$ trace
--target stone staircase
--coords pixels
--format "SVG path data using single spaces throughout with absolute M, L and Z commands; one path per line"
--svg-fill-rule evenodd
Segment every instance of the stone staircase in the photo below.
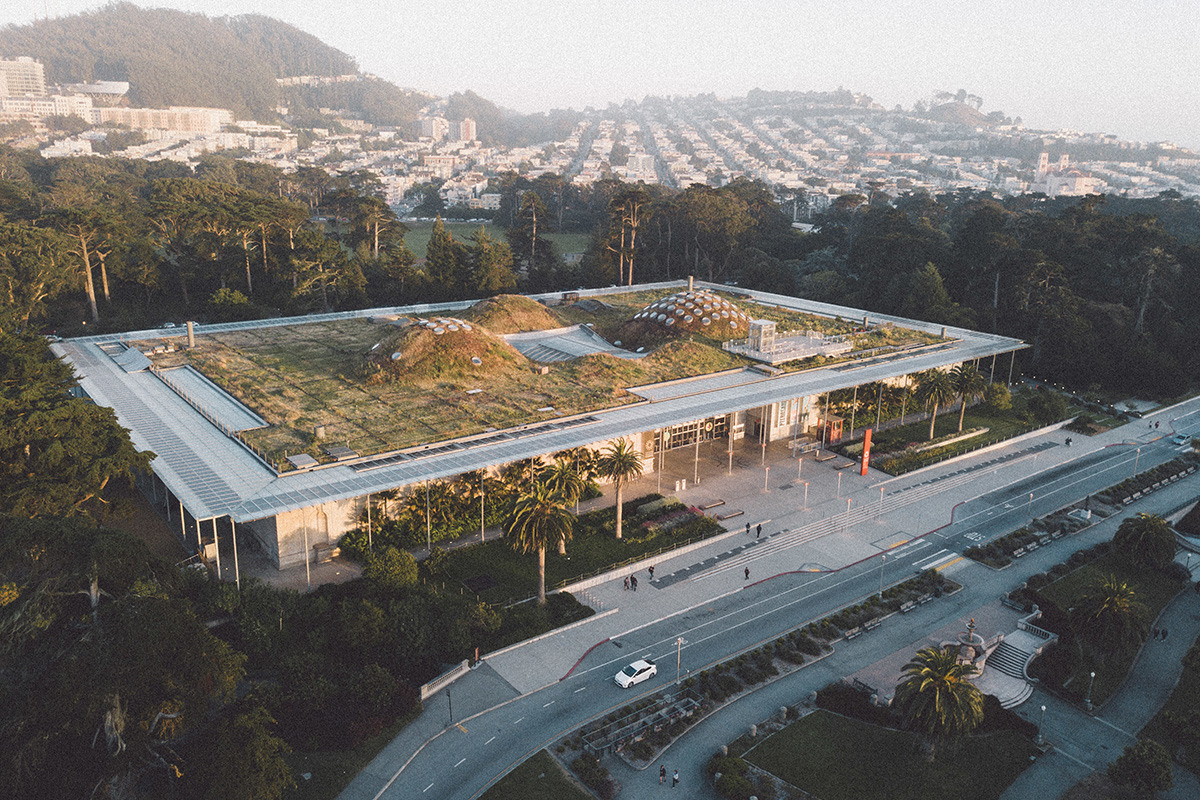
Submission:
M 1032 695 L 1033 687 L 1026 681 L 1025 670 L 1026 666 L 1045 644 L 1045 640 L 1025 630 L 1018 630 L 1008 635 L 988 656 L 985 669 L 999 673 L 1020 682 L 1020 690 L 1007 692 L 1005 697 L 999 697 L 1004 708 L 1012 708 L 1022 703 Z
M 987 667 L 1021 680 L 1025 680 L 1024 669 L 1029 660 L 1033 657 L 1034 653 L 1019 648 L 1006 640 L 1000 643 L 987 658 Z

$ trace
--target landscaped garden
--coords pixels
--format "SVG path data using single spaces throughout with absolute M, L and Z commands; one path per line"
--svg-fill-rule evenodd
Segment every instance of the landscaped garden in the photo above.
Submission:
M 893 475 L 899 475 L 1007 440 L 1064 419 L 1069 412 L 1062 396 L 1041 387 L 1025 388 L 1012 393 L 1002 384 L 979 383 L 966 394 L 983 400 L 976 405 L 968 405 L 964 413 L 954 405 L 962 396 L 954 387 L 959 372 L 948 373 L 950 385 L 941 399 L 931 438 L 929 419 L 890 426 L 884 425 L 872 435 L 871 466 Z M 896 387 L 885 387 L 880 393 L 876 384 L 861 387 L 857 396 L 859 406 L 854 405 L 855 395 L 847 389 L 832 394 L 831 408 L 857 427 L 873 423 L 878 417 L 883 423 L 914 416 L 931 409 L 932 403 L 921 404 L 921 375 L 917 375 L 916 389 L 907 391 Z M 837 448 L 849 457 L 861 457 L 862 443 L 858 441 Z M 849 410 L 853 407 L 856 412 L 853 417 Z
M 966 738 L 949 753 L 943 754 L 931 762 L 922 756 L 917 735 L 818 710 L 757 744 L 742 756 L 746 761 L 785 782 L 823 800 L 957 800 L 967 796 L 984 800 L 997 799 L 1026 767 L 1037 749 L 1030 740 L 1010 729 Z
M 565 585 L 725 531 L 723 527 L 712 518 L 673 499 L 652 494 L 624 503 L 624 537 L 618 540 L 613 537 L 614 510 L 610 507 L 581 514 L 574 523 L 574 533 L 564 556 L 551 549 L 546 555 L 546 582 L 548 587 Z M 532 596 L 536 590 L 532 558 L 513 551 L 509 541 L 499 539 L 441 554 L 430 566 L 431 573 L 467 587 L 483 601 L 491 603 L 511 603 Z
M 668 290 L 616 294 L 545 306 L 521 296 L 498 296 L 457 313 L 458 320 L 434 329 L 400 321 L 356 319 L 200 335 L 194 349 L 153 356 L 158 367 L 192 365 L 268 421 L 268 427 L 243 432 L 240 437 L 280 469 L 287 469 L 285 456 L 303 453 L 328 462 L 323 445 L 343 445 L 360 454 L 382 452 L 639 402 L 626 388 L 746 366 L 754 362 L 721 349 L 723 341 L 745 335 L 745 324 L 733 330 L 721 325 L 686 330 L 652 329 L 646 321 L 632 319 L 650 303 L 668 296 Z M 609 340 L 633 349 L 633 335 L 644 339 L 648 355 L 639 359 L 622 359 L 602 352 L 551 364 L 535 364 L 502 339 L 501 334 L 558 327 L 586 323 Z M 775 320 L 782 328 L 850 336 L 858 350 L 929 344 L 938 337 L 888 325 L 861 332 L 852 322 L 828 319 L 716 294 L 733 308 L 744 301 L 751 316 Z M 822 359 L 811 359 L 787 365 L 788 370 L 820 366 Z M 313 434 L 320 425 L 324 436 Z
M 1068 560 L 1028 579 L 1025 586 L 1010 594 L 1010 598 L 1029 607 L 1035 603 L 1043 613 L 1038 625 L 1059 635 L 1059 640 L 1032 662 L 1028 671 L 1048 686 L 1075 701 L 1101 705 L 1120 686 L 1162 609 L 1186 584 L 1190 575 L 1184 566 L 1173 561 L 1176 547 L 1173 533 L 1161 517 L 1143 514 L 1124 520 L 1113 540 L 1073 554 Z

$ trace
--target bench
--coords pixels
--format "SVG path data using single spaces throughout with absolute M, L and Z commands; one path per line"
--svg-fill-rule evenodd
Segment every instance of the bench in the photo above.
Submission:
M 935 598 L 932 593 L 927 593 L 918 597 L 916 601 L 918 605 L 923 605 L 928 602 Z
M 879 627 L 882 623 L 882 619 L 878 618 L 873 618 L 875 619 L 870 620 L 863 625 L 864 628 L 869 631 Z
M 746 514 L 743 510 L 734 510 L 727 513 L 715 516 L 718 521 L 722 521 Z
M 701 510 L 708 510 L 717 507 L 725 505 L 726 501 L 722 500 L 718 500 L 711 503 L 701 506 Z
M 1012 557 L 1017 558 L 1021 558 L 1027 553 L 1027 549 L 1024 547 L 1020 547 L 1013 551 Z
M 819 455 L 814 459 L 819 463 L 821 463 L 832 460 L 838 457 L 836 453 L 827 452 L 825 455 Z
M 844 632 L 844 639 L 849 640 L 861 635 L 864 631 L 861 626 L 857 626 Z
M 914 601 L 910 600 L 902 603 L 899 609 L 902 614 L 906 614 L 916 608 L 918 604 Z

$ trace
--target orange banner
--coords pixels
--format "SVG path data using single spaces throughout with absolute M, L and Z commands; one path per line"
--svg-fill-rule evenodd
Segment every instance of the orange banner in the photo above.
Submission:
M 872 437 L 872 428 L 867 428 L 865 432 L 862 457 L 861 476 L 866 476 L 868 470 Z

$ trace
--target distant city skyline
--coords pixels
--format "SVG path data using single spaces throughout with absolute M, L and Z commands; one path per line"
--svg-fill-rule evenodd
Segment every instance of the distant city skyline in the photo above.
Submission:
M 1200 16 L 1194 3 L 1177 0 L 1149 3 L 1063 1 L 1049 4 L 1020 0 L 983 5 L 905 0 L 886 4 L 858 2 L 840 4 L 747 0 L 737 4 L 707 0 L 644 0 L 640 2 L 577 2 L 551 8 L 533 0 L 472 0 L 435 4 L 402 4 L 380 0 L 343 0 L 334 16 L 325 4 L 293 0 L 166 0 L 140 3 L 220 16 L 259 13 L 286 21 L 356 58 L 360 68 L 403 86 L 445 95 L 470 89 L 500 105 L 522 112 L 605 106 L 650 95 L 688 95 L 711 92 L 724 97 L 744 95 L 751 89 L 818 91 L 841 88 L 867 94 L 882 105 L 908 107 L 936 91 L 964 89 L 983 98 L 983 112 L 1000 110 L 1036 128 L 1108 132 L 1125 139 L 1164 141 L 1200 149 Z M 0 8 L 0 24 L 25 24 L 46 16 L 63 16 L 103 7 L 97 0 L 34 0 Z

